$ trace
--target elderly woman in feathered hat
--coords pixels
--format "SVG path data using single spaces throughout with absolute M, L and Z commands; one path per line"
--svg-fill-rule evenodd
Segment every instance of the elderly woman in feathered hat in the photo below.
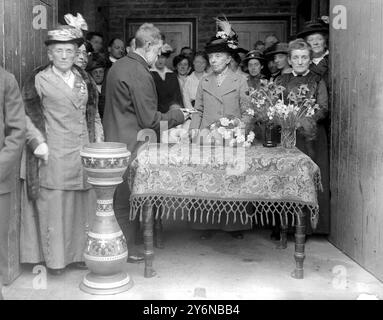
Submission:
M 208 55 L 212 72 L 203 78 L 200 82 L 197 92 L 195 104 L 195 109 L 199 112 L 193 114 L 190 126 L 190 134 L 192 139 L 198 136 L 200 130 L 207 128 L 213 123 L 224 117 L 233 117 L 242 118 L 241 104 L 246 101 L 246 94 L 248 87 L 246 78 L 233 72 L 230 68 L 230 63 L 232 58 L 231 54 L 238 48 L 238 42 L 236 33 L 232 29 L 228 21 L 217 20 L 220 31 L 211 40 L 207 45 L 205 50 Z M 200 238 L 206 238 L 210 237 L 212 229 L 219 229 L 230 232 L 233 237 L 240 239 L 244 237 L 240 231 L 250 229 L 250 225 L 244 225 L 237 220 L 235 223 L 231 215 L 229 223 L 226 226 L 226 219 L 221 219 L 222 223 L 211 223 L 207 224 L 193 223 L 191 227 L 205 231 Z
M 212 123 L 223 117 L 231 116 L 241 118 L 241 102 L 246 101 L 246 92 L 248 88 L 246 78 L 236 74 L 231 70 L 230 65 L 232 57 L 232 53 L 236 51 L 238 47 L 238 42 L 236 33 L 232 30 L 230 24 L 226 21 L 218 21 L 221 30 L 211 40 L 207 45 L 205 50 L 208 55 L 212 72 L 200 82 L 196 97 L 195 108 L 200 112 L 193 115 L 190 129 L 194 130 L 192 136 L 198 135 L 198 130 L 209 127 Z
M 45 262 L 49 272 L 54 275 L 60 275 L 68 264 L 72 264 L 79 268 L 85 268 L 83 261 L 83 252 L 89 220 L 95 209 L 95 192 L 87 182 L 81 162 L 80 151 L 83 145 L 100 140 L 103 134 L 100 120 L 97 109 L 97 88 L 83 69 L 75 65 L 79 47 L 84 41 L 82 31 L 85 27 L 81 16 L 74 17 L 66 15 L 66 21 L 71 24 L 48 32 L 46 43 L 50 63 L 46 66 L 38 68 L 23 88 L 23 95 L 27 117 L 27 143 L 25 155 L 26 166 L 22 171 L 22 176 L 25 180 L 22 207 L 21 252 L 21 263 L 36 263 Z

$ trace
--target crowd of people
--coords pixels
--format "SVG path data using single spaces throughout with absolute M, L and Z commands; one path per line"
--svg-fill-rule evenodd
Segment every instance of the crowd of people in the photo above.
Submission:
M 223 117 L 232 116 L 240 118 L 244 112 L 241 107 L 250 87 L 257 88 L 262 79 L 271 79 L 287 88 L 285 95 L 301 84 L 307 84 L 320 107 L 315 117 L 316 128 L 303 127 L 298 130 L 297 147 L 311 157 L 321 168 L 324 191 L 319 197 L 320 213 L 319 233 L 329 233 L 328 134 L 328 61 L 329 53 L 327 44 L 328 26 L 320 20 L 306 24 L 295 40 L 288 43 L 281 42 L 273 35 L 255 43 L 252 50 L 240 49 L 235 31 L 231 30 L 224 35 L 220 31 L 211 38 L 204 51 L 195 52 L 187 46 L 177 55 L 154 25 L 146 22 L 127 43 L 117 38 L 111 39 L 105 51 L 103 34 L 95 32 L 88 32 L 70 24 L 50 31 L 45 42 L 50 63 L 36 69 L 20 91 L 13 76 L 0 68 L 0 209 L 0 271 L 4 272 L 6 265 L 6 251 L 10 206 L 10 194 L 14 189 L 15 162 L 21 157 L 22 203 L 20 258 L 22 263 L 44 263 L 52 275 L 61 275 L 69 264 L 75 268 L 86 269 L 82 254 L 90 222 L 95 210 L 95 192 L 87 182 L 81 163 L 80 150 L 85 143 L 106 141 L 125 143 L 134 158 L 142 141 L 136 137 L 142 129 L 152 129 L 159 133 L 161 121 L 167 121 L 169 129 L 188 123 L 189 140 L 195 139 L 201 130 Z M 126 176 L 124 182 L 117 188 L 114 201 L 116 216 L 128 241 L 130 262 L 141 262 L 144 257 L 135 244 L 138 225 L 136 221 L 129 221 L 129 188 Z M 242 231 L 251 227 L 231 221 L 227 224 L 191 224 L 194 229 L 202 229 L 201 239 L 210 238 L 212 229 L 223 229 L 239 240 L 243 238 Z M 172 64 L 168 59 L 173 54 Z

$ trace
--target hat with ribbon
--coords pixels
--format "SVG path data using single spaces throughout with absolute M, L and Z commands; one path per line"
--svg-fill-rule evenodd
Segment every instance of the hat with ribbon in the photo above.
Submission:
M 246 63 L 252 59 L 256 59 L 259 60 L 260 63 L 264 63 L 266 60 L 263 54 L 260 50 L 251 50 L 245 57 L 243 60 L 243 63 Z
M 217 24 L 218 30 L 215 36 L 211 38 L 209 42 L 205 48 L 206 53 L 223 52 L 234 53 L 238 48 L 238 36 L 231 26 L 231 25 L 225 16 L 225 20 L 221 20 L 217 18 L 215 19 Z
M 324 16 L 314 21 L 310 21 L 306 22 L 302 30 L 298 33 L 297 34 L 297 38 L 303 38 L 303 39 L 308 36 L 315 33 L 328 34 L 329 32 L 329 21 L 327 16 Z
M 77 13 L 76 17 L 70 14 L 65 15 L 64 18 L 68 25 L 60 25 L 57 29 L 48 31 L 48 37 L 45 43 L 47 46 L 52 44 L 59 43 L 74 43 L 80 46 L 80 45 L 84 43 L 84 39 L 82 30 L 87 30 L 88 27 L 84 19 L 81 14 Z

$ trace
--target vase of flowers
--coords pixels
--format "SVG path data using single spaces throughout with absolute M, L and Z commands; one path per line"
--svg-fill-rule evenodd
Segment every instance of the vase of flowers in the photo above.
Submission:
M 286 148 L 294 148 L 296 144 L 296 131 L 299 127 L 303 127 L 307 131 L 311 131 L 311 135 L 315 128 L 315 121 L 313 117 L 316 111 L 319 107 L 314 97 L 310 95 L 310 91 L 307 85 L 304 84 L 290 91 L 285 100 L 283 93 L 275 105 L 269 108 L 268 115 L 269 119 L 275 123 L 281 125 L 281 145 Z M 310 130 L 306 129 L 310 127 Z
M 264 128 L 264 139 L 263 146 L 266 147 L 276 147 L 277 144 L 276 143 L 273 139 L 273 130 L 275 126 L 273 122 L 271 121 L 267 121 Z
M 282 126 L 281 129 L 281 146 L 285 148 L 294 148 L 296 145 L 296 128 L 294 127 L 290 127 Z
M 269 118 L 269 111 L 271 107 L 275 105 L 278 101 L 283 93 L 284 87 L 276 85 L 273 81 L 262 79 L 258 88 L 249 88 L 248 100 L 246 107 L 246 119 L 248 124 L 253 123 L 260 126 L 263 130 L 263 146 L 268 147 L 275 147 L 276 143 L 273 139 L 273 135 L 272 133 L 275 126 L 274 120 Z

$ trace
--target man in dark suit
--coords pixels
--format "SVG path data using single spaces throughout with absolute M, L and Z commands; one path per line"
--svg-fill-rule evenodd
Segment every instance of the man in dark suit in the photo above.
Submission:
M 159 112 L 156 88 L 153 78 L 148 68 L 155 63 L 161 50 L 162 44 L 160 31 L 151 24 L 146 23 L 140 27 L 136 34 L 136 49 L 125 57 L 115 62 L 108 74 L 106 84 L 106 98 L 103 123 L 104 125 L 105 141 L 125 143 L 132 154 L 131 161 L 135 157 L 138 147 L 144 142 L 139 140 L 137 135 L 145 129 L 153 130 L 156 134 L 160 134 L 160 122 L 166 121 L 169 129 L 183 123 L 190 115 L 178 109 L 173 109 L 166 113 Z M 117 219 L 127 239 L 129 250 L 128 262 L 137 262 L 143 260 L 143 256 L 137 253 L 137 249 L 133 246 L 137 224 L 129 222 L 129 189 L 126 179 L 117 189 L 115 195 L 115 210 Z
M 0 66 L 0 300 L 2 296 L 1 290 L 2 286 L 2 276 L 5 272 L 7 264 L 7 246 L 8 232 L 11 208 L 11 192 L 14 191 L 16 184 L 16 174 L 15 170 L 18 166 L 16 165 L 20 158 L 21 152 L 25 139 L 26 122 L 24 108 L 18 84 L 13 75 L 7 72 Z

